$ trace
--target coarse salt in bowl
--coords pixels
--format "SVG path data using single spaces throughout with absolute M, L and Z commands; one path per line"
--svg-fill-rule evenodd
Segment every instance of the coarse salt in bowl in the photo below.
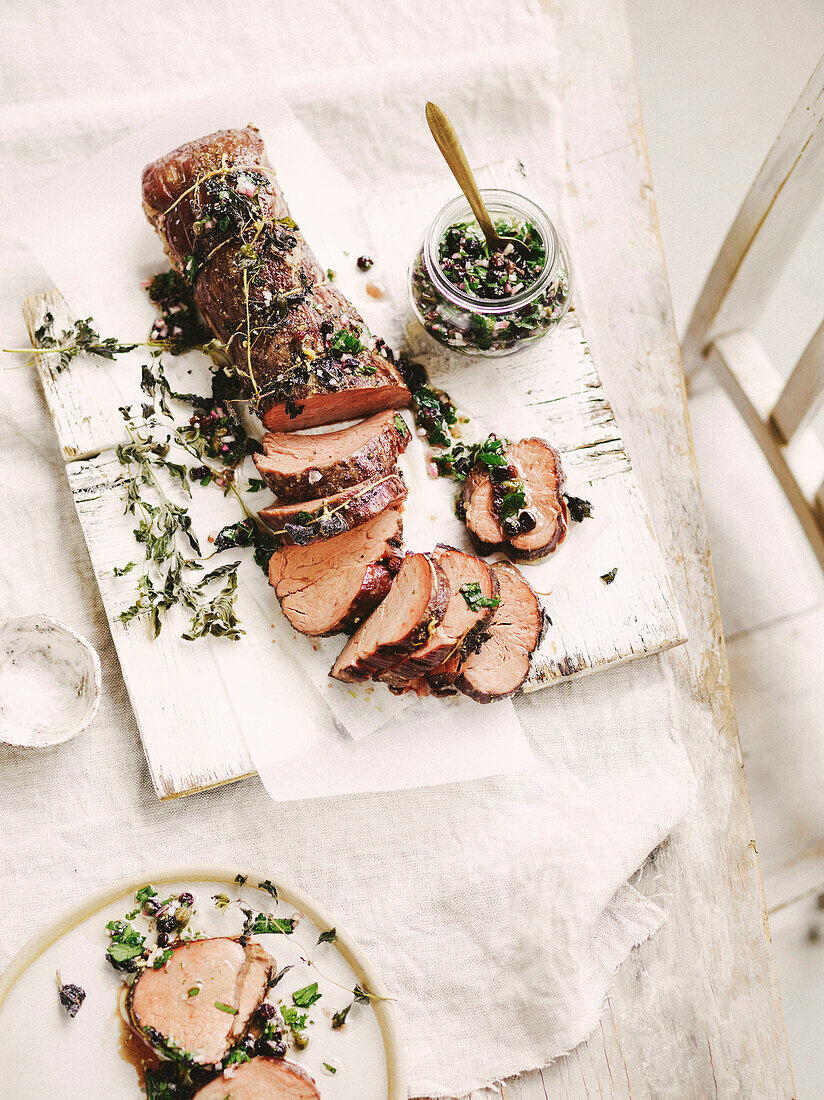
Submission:
M 99 656 L 87 640 L 54 619 L 40 614 L 0 621 L 0 742 L 23 747 L 45 747 L 69 740 L 88 727 L 97 713 L 101 692 L 101 673 Z

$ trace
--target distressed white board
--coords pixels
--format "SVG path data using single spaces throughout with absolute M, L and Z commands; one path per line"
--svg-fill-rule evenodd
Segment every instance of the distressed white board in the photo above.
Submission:
M 139 404 L 139 351 L 114 363 L 78 355 L 66 370 L 56 371 L 56 355 L 38 355 L 37 362 L 67 466 L 67 473 L 142 738 L 155 790 L 162 799 L 239 779 L 253 770 L 232 696 L 251 687 L 237 685 L 226 673 L 226 640 L 183 641 L 184 613 L 172 608 L 159 638 L 152 640 L 140 622 L 124 628 L 117 616 L 133 600 L 134 574 L 116 578 L 113 569 L 141 556 L 132 536 L 133 520 L 123 515 L 122 468 L 113 448 L 127 438 L 119 406 Z M 619 662 L 665 650 L 686 640 L 660 550 L 625 448 L 574 310 L 553 335 L 526 354 L 505 360 L 508 383 L 519 400 L 535 412 L 546 435 L 559 448 L 579 496 L 597 482 L 597 508 L 608 513 L 606 529 L 582 555 L 568 553 L 557 581 L 544 599 L 552 621 L 524 689 L 530 691 Z M 255 586 L 242 617 L 249 641 L 263 649 L 273 643 L 272 619 L 280 614 L 260 575 L 244 561 L 240 572 L 241 600 L 246 586 Z M 57 334 L 74 321 L 58 291 L 26 300 L 24 311 L 31 336 L 49 311 Z M 382 216 L 395 226 L 401 218 L 414 231 L 422 224 L 433 195 L 425 188 L 387 204 Z M 510 188 L 523 184 L 523 167 L 513 162 L 485 169 L 486 181 Z M 449 390 L 450 359 L 425 348 L 433 381 Z M 238 517 L 212 492 L 208 525 L 216 528 Z M 195 371 L 186 388 L 205 390 L 208 373 L 201 356 L 187 356 Z M 380 254 L 382 268 L 403 271 L 395 256 Z M 607 587 L 600 577 L 617 568 L 615 581 Z M 389 234 L 377 233 L 376 240 L 390 251 Z
M 395 343 L 403 337 L 413 354 L 425 363 L 433 384 L 454 395 L 470 376 L 472 387 L 485 385 L 535 416 L 542 434 L 560 451 L 573 494 L 587 497 L 591 484 L 600 521 L 608 511 L 608 527 L 581 557 L 562 545 L 558 553 L 559 579 L 550 581 L 551 592 L 543 598 L 552 622 L 536 655 L 524 691 L 534 691 L 570 677 L 588 674 L 608 665 L 667 650 L 687 639 L 647 507 L 644 502 L 620 430 L 597 371 L 578 314 L 573 307 L 551 335 L 515 355 L 498 358 L 468 358 L 437 345 L 413 318 L 406 300 L 406 270 L 421 229 L 455 193 L 455 183 L 446 180 L 378 199 L 367 206 L 365 216 L 381 271 L 386 274 L 392 303 L 376 321 Z M 532 194 L 525 165 L 513 160 L 482 167 L 477 173 L 480 185 Z M 607 587 L 600 577 L 617 568 L 615 580 Z M 529 580 L 532 567 L 520 565 Z

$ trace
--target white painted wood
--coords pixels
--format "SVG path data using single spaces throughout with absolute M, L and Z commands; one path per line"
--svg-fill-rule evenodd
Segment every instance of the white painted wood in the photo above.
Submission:
M 87 355 L 79 355 L 73 359 L 69 369 L 59 370 L 59 356 L 39 354 L 33 357 L 64 457 L 67 462 L 88 456 L 123 441 L 123 419 L 118 410 L 120 406 L 140 403 L 140 373 L 141 351 L 138 349 L 113 361 Z M 56 337 L 73 325 L 75 318 L 71 315 L 61 294 L 53 290 L 46 295 L 25 300 L 23 310 L 30 338 L 35 343 L 34 332 L 42 323 L 45 312 L 53 315 L 53 330 Z
M 728 643 L 731 674 L 741 732 L 747 778 L 755 812 L 755 832 L 764 878 L 768 906 L 772 912 L 824 883 L 824 808 L 820 795 L 821 777 L 824 772 L 824 740 L 820 734 L 824 703 L 824 605 L 743 635 Z
M 687 377 L 699 369 L 713 336 L 738 329 L 751 329 L 766 305 L 770 290 L 820 203 L 824 162 L 824 62 L 822 58 L 808 82 L 765 161 L 721 249 L 697 303 L 681 348 Z
M 514 392 L 535 409 L 549 437 L 560 448 L 568 471 L 598 486 L 597 506 L 612 519 L 604 533 L 580 558 L 570 559 L 544 599 L 552 621 L 536 656 L 524 690 L 533 691 L 619 663 L 664 650 L 685 641 L 685 631 L 660 550 L 617 425 L 594 366 L 577 314 L 570 312 L 543 354 L 510 361 L 508 370 Z M 266 614 L 278 614 L 270 592 L 243 616 L 247 635 L 240 644 L 211 639 L 191 644 L 181 639 L 184 617 L 174 609 L 159 639 L 151 641 L 141 621 L 124 628 L 117 615 L 134 600 L 134 574 L 116 579 L 113 568 L 141 556 L 130 533 L 134 522 L 124 518 L 120 480 L 123 471 L 109 446 L 91 459 L 69 462 L 69 478 L 149 763 L 152 780 L 161 798 L 229 781 L 249 773 L 251 764 L 231 698 L 233 688 L 221 676 L 221 646 L 272 643 Z M 25 308 L 32 333 L 46 310 L 59 310 L 63 327 L 71 323 L 58 294 L 29 300 Z M 417 232 L 422 220 L 413 195 L 402 206 L 385 212 L 393 226 L 404 220 Z M 67 432 L 76 440 L 83 430 L 82 409 L 75 403 L 61 411 Z M 521 179 L 522 168 L 511 164 L 491 168 L 492 182 L 511 187 Z M 84 386 L 91 387 L 97 365 L 81 361 Z M 260 695 L 258 713 L 266 713 L 265 688 L 244 686 Z M 615 581 L 607 587 L 600 576 L 617 568 Z M 119 364 L 125 376 L 137 374 L 133 364 Z M 122 417 L 118 414 L 118 442 L 126 437 Z M 89 405 L 96 395 L 88 388 L 81 395 Z M 449 391 L 449 373 L 435 379 Z M 59 377 L 72 375 L 76 360 Z M 101 401 L 112 399 L 104 388 Z
M 782 441 L 787 444 L 799 429 L 808 424 L 819 407 L 824 394 L 824 321 L 816 331 L 798 361 L 781 393 L 770 418 Z
M 690 395 L 690 414 L 725 637 L 727 642 L 747 631 L 810 609 L 824 600 L 824 574 L 785 495 L 754 438 L 722 388 L 706 373 L 702 379 L 702 391 Z M 765 517 L 769 517 L 769 539 L 753 537 L 753 532 L 763 529 Z
M 811 430 L 798 433 L 790 445 L 783 445 L 769 418 L 781 385 L 778 375 L 754 337 L 749 332 L 733 332 L 717 339 L 711 345 L 708 363 L 728 393 L 765 454 L 804 530 L 817 557 L 824 568 L 824 525 L 815 503 L 815 496 L 824 475 L 824 448 Z
M 535 691 L 563 678 L 586 675 L 610 665 L 667 649 L 686 640 L 684 625 L 676 605 L 663 557 L 654 535 L 654 523 L 643 500 L 623 439 L 591 354 L 578 312 L 572 308 L 551 336 L 510 358 L 472 361 L 473 378 L 482 386 L 487 378 L 494 393 L 500 371 L 505 377 L 505 400 L 524 406 L 535 415 L 540 431 L 560 451 L 566 472 L 577 479 L 573 492 L 587 496 L 587 482 L 597 487 L 597 509 L 608 513 L 610 525 L 582 561 L 571 561 L 573 546 L 558 552 L 564 563 L 560 579 L 543 600 L 553 622 L 535 656 L 524 690 Z M 372 202 L 366 207 L 365 219 L 383 270 L 394 273 L 389 281 L 399 316 L 406 307 L 406 266 L 420 231 L 455 188 L 434 183 Z M 416 322 L 406 328 L 407 348 L 426 363 L 432 383 L 453 395 L 465 377 L 469 361 L 436 345 Z M 527 167 L 512 159 L 477 169 L 479 185 L 530 193 Z M 615 580 L 608 588 L 600 578 L 614 568 L 618 570 Z M 530 566 L 523 566 L 524 575 L 531 579 Z
M 574 216 L 570 239 L 579 277 L 578 306 L 664 548 L 691 640 L 669 656 L 683 710 L 682 730 L 700 785 L 697 813 L 650 861 L 641 879 L 648 891 L 661 895 L 669 920 L 654 938 L 641 946 L 620 970 L 598 1029 L 567 1058 L 507 1085 L 512 1100 L 533 1100 L 537 1080 L 544 1100 L 588 1100 L 597 1095 L 624 1100 L 706 1100 L 713 1097 L 764 1097 L 787 1100 L 795 1095 L 757 859 L 690 434 L 686 419 L 683 381 L 632 68 L 623 0 L 585 0 L 575 5 L 553 5 L 564 72 L 566 126 Z
M 168 610 L 160 636 L 152 640 L 142 619 L 123 627 L 117 615 L 134 601 L 136 570 L 120 578 L 113 575 L 113 567 L 143 557 L 131 533 L 136 521 L 124 515 L 122 485 L 124 469 L 110 449 L 92 458 L 67 465 L 68 479 L 107 615 L 131 702 L 140 731 L 154 788 L 161 799 L 208 788 L 254 773 L 222 670 L 222 651 L 224 646 L 244 644 L 209 638 L 192 643 L 180 638 L 189 621 L 180 608 Z M 265 623 L 244 619 L 244 628 L 265 644 Z M 261 684 L 236 685 L 235 690 L 264 692 Z

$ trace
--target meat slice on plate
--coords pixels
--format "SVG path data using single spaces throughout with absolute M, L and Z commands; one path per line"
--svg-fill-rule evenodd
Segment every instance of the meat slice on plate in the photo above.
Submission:
M 431 554 L 408 553 L 404 558 L 388 596 L 350 638 L 333 666 L 330 676 L 345 682 L 358 682 L 391 668 L 413 651 L 424 646 L 428 641 L 431 633 L 443 617 L 448 604 L 450 591 L 446 575 Z
M 477 702 L 485 703 L 511 695 L 522 685 L 529 672 L 532 654 L 540 643 L 544 622 L 543 610 L 538 598 L 517 568 L 506 563 L 494 563 L 491 568 L 498 580 L 500 602 L 486 628 L 490 636 L 465 660 L 455 685 L 465 694 Z
M 276 432 L 333 423 L 409 404 L 412 397 L 397 368 L 367 331 L 357 310 L 328 279 L 293 219 L 257 129 L 248 127 L 216 132 L 183 145 L 145 167 L 142 182 L 144 211 L 161 239 L 172 265 L 193 282 L 195 301 L 235 367 L 267 428 Z
M 466 525 L 480 542 L 489 546 L 507 545 L 507 549 L 514 557 L 528 561 L 546 557 L 557 549 L 567 534 L 567 508 L 562 494 L 565 481 L 560 455 L 546 440 L 533 437 L 504 445 L 503 453 L 508 465 L 490 468 L 480 461 L 470 472 L 465 483 L 462 499 Z M 523 482 L 526 500 L 520 508 L 502 520 L 495 504 L 496 496 L 506 499 L 513 482 Z
M 173 948 L 171 956 L 158 970 L 150 967 L 142 972 L 130 988 L 128 1006 L 132 1024 L 144 1040 L 162 1053 L 172 1050 L 185 1051 L 198 1065 L 211 1066 L 221 1061 L 246 1032 L 252 1018 L 263 1001 L 275 967 L 273 957 L 257 943 L 242 944 L 235 939 L 221 937 L 189 941 Z
M 254 454 L 254 461 L 262 478 L 282 502 L 297 502 L 332 494 L 392 471 L 412 437 L 401 414 L 388 410 L 347 428 L 321 434 L 267 433 L 263 440 L 264 454 Z
M 235 1065 L 195 1093 L 193 1100 L 320 1100 L 320 1093 L 310 1075 L 301 1066 L 282 1060 L 263 1057 L 255 1057 L 247 1062 Z
M 287 619 L 297 631 L 312 636 L 325 636 L 351 628 L 372 611 L 388 593 L 402 560 L 402 516 L 399 508 L 389 508 L 361 526 L 330 539 L 315 541 L 305 546 L 285 545 L 275 552 L 269 560 L 269 579 Z
M 415 681 L 424 674 L 435 675 L 435 681 L 442 687 L 441 678 L 448 674 L 440 671 L 453 655 L 460 652 L 466 636 L 480 628 L 492 615 L 498 599 L 498 580 L 491 568 L 481 558 L 440 543 L 436 548 L 433 556 L 446 575 L 450 588 L 450 597 L 444 616 L 433 630 L 424 646 L 411 652 L 392 668 L 376 677 L 396 691 L 422 688 Z
M 367 523 L 388 508 L 397 507 L 406 498 L 407 490 L 403 477 L 399 472 L 375 478 L 331 496 L 301 503 L 271 506 L 260 511 L 260 518 L 286 543 L 305 545 L 316 540 L 332 538 Z

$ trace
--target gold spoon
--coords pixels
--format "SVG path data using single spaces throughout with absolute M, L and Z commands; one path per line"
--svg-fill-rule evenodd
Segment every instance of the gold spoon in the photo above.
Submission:
M 468 202 L 485 237 L 490 252 L 503 252 L 509 245 L 525 260 L 530 258 L 531 253 L 528 245 L 517 238 L 501 236 L 496 230 L 482 197 L 460 141 L 449 119 L 440 107 L 430 101 L 426 106 L 426 116 L 429 127 L 439 149 Z

